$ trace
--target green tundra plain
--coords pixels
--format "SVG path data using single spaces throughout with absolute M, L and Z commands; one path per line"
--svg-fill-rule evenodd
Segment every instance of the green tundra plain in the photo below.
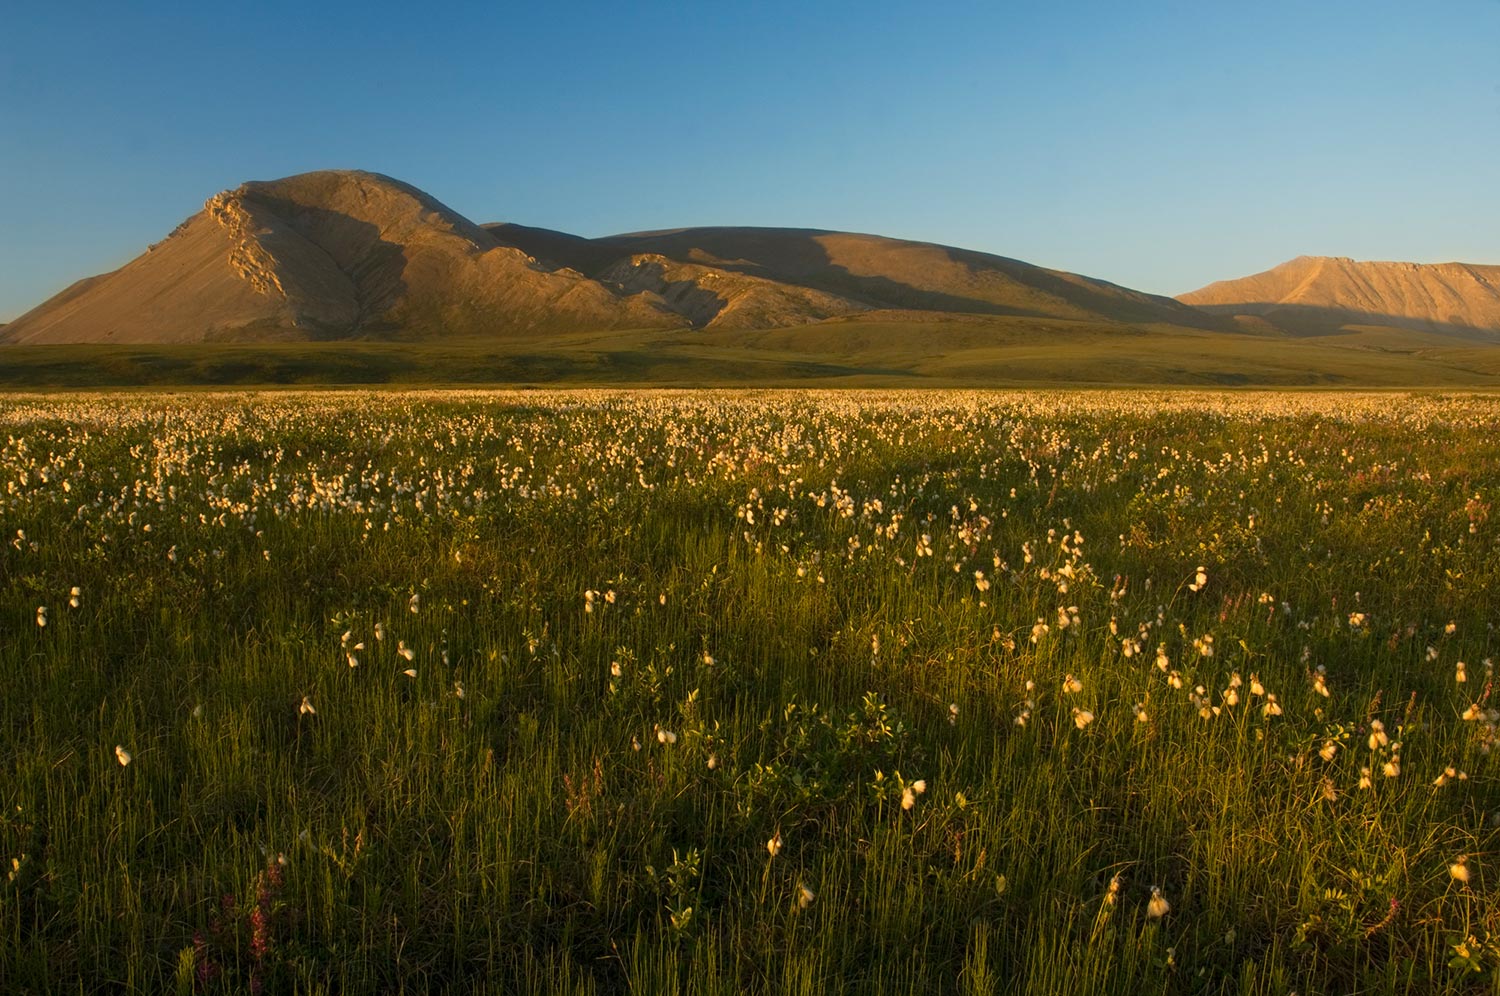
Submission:
M 1492 695 L 1500 564 L 1500 397 L 1474 392 L 530 391 L 11 394 L 0 398 L 0 856 L 0 987 L 8 992 L 273 993 L 1456 993 L 1500 991 L 1500 706 Z M 45 356 L 9 349 L 7 370 Z
M 911 313 L 901 320 L 873 320 L 858 316 L 783 328 L 569 332 L 530 336 L 361 339 L 296 343 L 196 343 L 181 345 L 5 345 L 0 351 L 0 386 L 15 390 L 118 387 L 394 385 L 404 387 L 489 385 L 698 387 L 825 386 L 906 388 L 941 387 L 1116 385 L 1236 387 L 1500 387 L 1500 348 L 1485 340 L 1405 329 L 1347 326 L 1327 334 L 1301 336 L 1200 331 L 1182 327 L 955 314 L 920 316 Z

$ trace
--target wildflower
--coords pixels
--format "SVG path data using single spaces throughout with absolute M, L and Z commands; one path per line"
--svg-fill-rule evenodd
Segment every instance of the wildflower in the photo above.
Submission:
M 1400 770 L 1399 757 L 1393 757 L 1383 765 L 1383 773 L 1385 777 L 1392 778 L 1399 776 Z
M 1255 673 L 1252 673 L 1250 677 L 1250 693 L 1254 696 L 1264 696 L 1267 692 Z
M 346 657 L 349 668 L 352 668 L 359 666 L 360 662 L 358 658 L 352 653 L 346 653 Z
M 1117 902 L 1122 883 L 1121 876 L 1117 873 L 1112 876 L 1109 883 L 1105 897 L 1105 903 L 1109 905 L 1113 905 Z
M 409 662 L 414 660 L 415 652 L 405 644 L 403 640 L 398 640 L 397 654 Z
M 1283 711 L 1274 693 L 1270 693 L 1262 710 L 1263 716 L 1269 718 L 1282 715 Z
M 1452 635 L 1456 630 L 1456 622 L 1450 620 L 1446 625 L 1444 631 L 1446 635 Z
M 1467 855 L 1461 855 L 1447 867 L 1450 875 L 1453 879 L 1461 884 L 1467 885 L 1470 881 L 1471 873 L 1467 863 Z
M 716 662 L 714 657 L 709 652 L 705 651 L 702 656 L 702 660 L 705 666 L 714 666 Z
M 1466 664 L 1462 661 L 1456 662 L 1455 675 L 1455 683 L 1464 683 L 1467 681 L 1466 670 Z
M 1170 665 L 1170 660 L 1166 652 L 1166 644 L 1159 644 L 1156 654 L 1155 663 L 1159 670 L 1166 672 Z
M 417 672 L 415 668 L 408 668 L 410 669 L 405 669 L 402 673 L 409 678 L 415 679 Z
M 453 684 L 454 690 L 453 694 L 456 698 L 461 700 L 465 698 L 465 690 L 463 685 L 459 681 L 455 680 Z
M 47 608 L 44 606 L 38 606 L 36 613 L 36 625 L 40 628 L 44 628 L 47 624 Z
M 800 909 L 805 909 L 815 900 L 815 893 L 804 884 L 799 886 L 798 905 Z
M 1472 703 L 1464 712 L 1460 718 L 1465 721 L 1471 721 L 1478 720 L 1484 714 L 1477 703 Z
M 717 758 L 715 754 L 710 754 L 706 762 L 706 765 L 709 770 L 715 770 L 718 763 Z
M 1152 885 L 1152 896 L 1147 906 L 1148 916 L 1153 919 L 1158 919 L 1166 915 L 1171 909 L 1170 903 L 1164 897 L 1159 886 Z
M 374 627 L 374 635 L 377 641 L 383 641 L 385 637 L 385 628 L 382 622 L 377 622 Z
M 778 855 L 782 847 L 782 839 L 779 830 L 767 843 L 766 847 L 769 854 L 772 858 Z
M 1436 777 L 1432 783 L 1434 787 L 1443 787 L 1450 780 L 1460 776 L 1454 766 L 1447 766 L 1445 770 Z
M 1333 761 L 1338 751 L 1338 744 L 1331 740 L 1326 742 L 1319 751 L 1320 756 L 1324 761 L 1329 762 Z
M 621 666 L 618 661 L 611 661 L 610 666 L 610 672 L 613 677 L 618 678 L 622 676 L 623 671 Z
M 675 732 L 657 727 L 656 735 L 659 742 L 665 745 L 671 745 L 676 743 L 678 738 Z
M 114 751 L 117 761 L 122 767 L 127 766 L 132 762 L 133 758 L 132 754 L 120 745 L 116 745 Z
M 1081 709 L 1074 707 L 1072 712 L 1074 722 L 1076 727 L 1081 730 L 1088 726 L 1095 718 L 1094 714 L 1090 711 Z
M 1362 766 L 1360 770 L 1360 777 L 1358 783 L 1358 788 L 1363 789 L 1368 789 L 1372 787 L 1371 770 L 1366 766 Z
M 316 711 L 307 696 L 303 696 L 299 708 L 299 715 L 315 715 Z
M 613 589 L 605 591 L 604 598 L 607 603 L 613 605 L 616 601 L 617 596 Z
M 70 591 L 69 605 L 73 608 L 79 608 L 81 604 L 81 589 L 77 586 L 73 586 Z
M 1369 749 L 1373 751 L 1388 744 L 1389 740 L 1388 736 L 1385 732 L 1383 723 L 1377 719 L 1371 722 L 1371 731 L 1367 741 Z
M 417 593 L 413 593 L 410 598 L 408 604 L 409 609 L 412 614 L 417 614 L 420 609 L 420 595 Z
M 1194 581 L 1188 585 L 1189 589 L 1195 593 L 1200 591 L 1206 586 L 1208 579 L 1205 566 L 1199 566 L 1196 571 Z
M 1082 691 L 1083 687 L 1082 682 L 1074 677 L 1071 673 L 1065 675 L 1062 687 L 1063 693 L 1077 693 Z
M 924 794 L 927 789 L 927 785 L 924 779 L 918 779 L 912 783 L 911 787 L 916 794 Z
M 1238 704 L 1239 698 L 1237 690 L 1233 688 L 1228 688 L 1222 695 L 1222 699 L 1225 705 L 1233 707 Z
M 1145 723 L 1149 722 L 1149 715 L 1143 703 L 1137 703 L 1132 706 L 1132 711 L 1137 722 L 1141 723 Z
M 950 725 L 956 725 L 957 719 L 959 712 L 959 706 L 955 703 L 950 703 L 948 709 L 948 721 Z

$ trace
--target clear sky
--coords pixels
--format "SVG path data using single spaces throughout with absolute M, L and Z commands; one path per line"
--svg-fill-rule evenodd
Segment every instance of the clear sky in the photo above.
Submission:
M 0 22 L 0 321 L 17 315 L 78 278 L 121 266 L 224 188 L 318 168 L 369 168 L 417 185 L 477 222 L 509 220 L 590 235 L 702 224 L 777 225 L 862 231 L 980 249 L 1168 295 L 1260 270 L 1299 254 L 1500 264 L 1500 0 L 1019 3 L 750 2 L 295 3 L 6 3 Z

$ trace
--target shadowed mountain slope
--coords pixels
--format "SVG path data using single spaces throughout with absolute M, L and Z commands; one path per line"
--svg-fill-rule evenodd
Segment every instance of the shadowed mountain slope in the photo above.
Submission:
M 1346 258 L 1302 256 L 1253 276 L 1217 282 L 1179 297 L 1180 301 L 1217 314 L 1259 316 L 1286 330 L 1306 334 L 1323 334 L 1346 325 L 1379 325 L 1484 338 L 1500 338 L 1500 267 L 1457 263 L 1427 264 L 1396 262 L 1363 262 Z

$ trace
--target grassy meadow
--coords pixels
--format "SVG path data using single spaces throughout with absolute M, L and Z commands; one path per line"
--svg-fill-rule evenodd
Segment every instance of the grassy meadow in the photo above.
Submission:
M 0 398 L 0 857 L 0 990 L 9 993 L 1353 993 L 1500 992 L 1500 706 L 1492 695 L 1500 566 L 1500 397 L 1409 393 L 452 391 L 34 395 Z

